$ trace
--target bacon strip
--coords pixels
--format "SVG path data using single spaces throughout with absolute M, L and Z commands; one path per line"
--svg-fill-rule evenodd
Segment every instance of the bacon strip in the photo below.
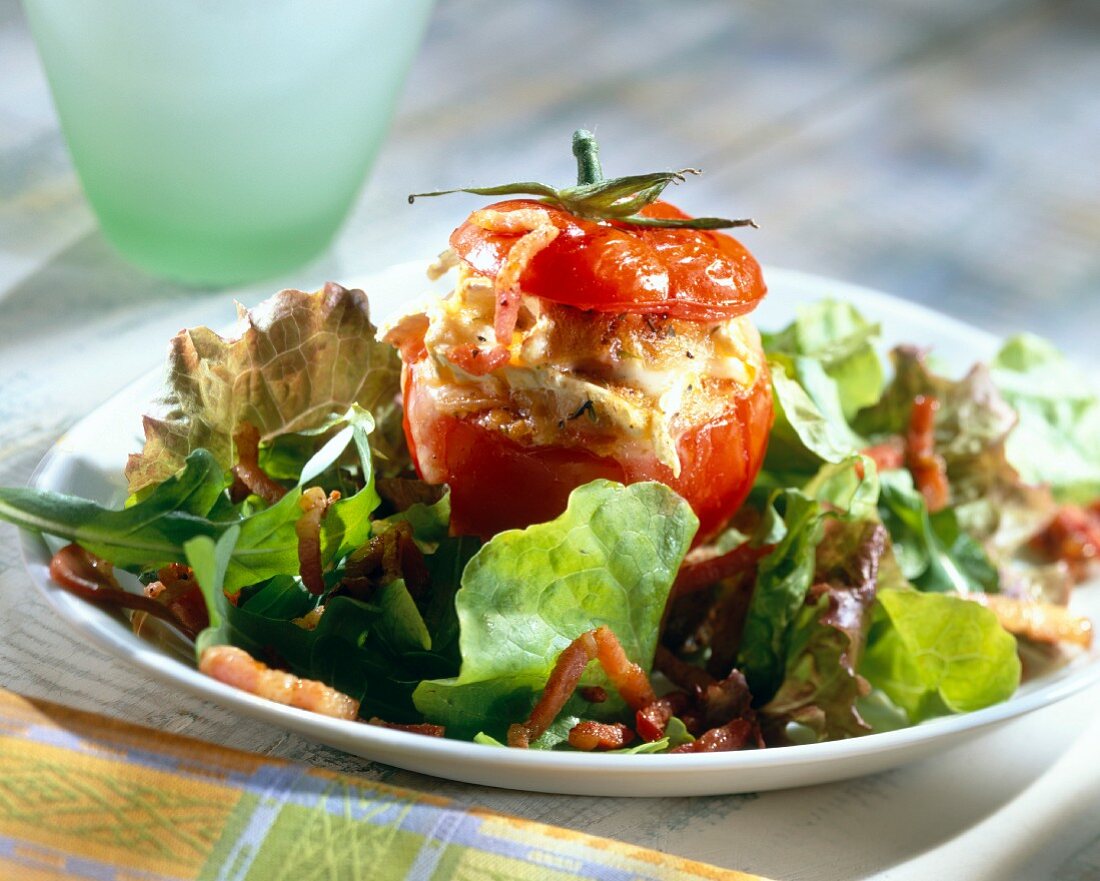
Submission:
M 862 454 L 872 459 L 879 471 L 899 469 L 905 465 L 905 443 L 900 437 L 891 437 L 885 441 L 862 450 Z
M 125 608 L 146 613 L 166 622 L 176 628 L 185 636 L 193 640 L 199 631 L 175 614 L 170 607 L 149 596 L 131 593 L 122 588 L 114 577 L 112 564 L 94 555 L 75 543 L 64 546 L 51 557 L 49 568 L 51 578 L 66 590 L 98 606 Z
M 1086 648 L 1091 646 L 1093 635 L 1093 624 L 1088 618 L 1072 613 L 1066 607 L 1000 594 L 968 593 L 963 598 L 980 603 L 994 613 L 1003 627 L 1012 634 L 1025 637 L 1033 641 L 1047 644 L 1070 643 Z
M 242 691 L 282 704 L 337 718 L 352 720 L 358 717 L 359 701 L 318 681 L 303 679 L 286 672 L 269 668 L 238 647 L 226 645 L 208 647 L 201 656 L 199 668 L 202 673 Z
M 755 723 L 744 719 L 735 719 L 723 725 L 713 728 L 703 733 L 693 742 L 681 745 L 668 751 L 675 754 L 732 751 L 740 750 L 751 744 L 758 746 L 764 745 L 759 741 L 758 728 Z
M 249 422 L 243 422 L 233 436 L 234 444 L 237 450 L 238 462 L 232 469 L 235 478 L 245 485 L 250 492 L 258 496 L 269 504 L 275 503 L 285 495 L 287 490 L 263 471 L 258 462 L 260 434 L 257 428 Z
M 304 586 L 314 595 L 320 595 L 326 588 L 323 574 L 321 540 L 321 523 L 329 505 L 339 498 L 339 493 L 333 492 L 328 498 L 320 487 L 311 487 L 303 492 L 298 504 L 303 513 L 294 524 L 298 542 L 299 572 Z
M 942 457 L 936 454 L 934 448 L 934 419 L 940 403 L 932 396 L 919 395 L 914 399 L 906 441 L 906 464 L 912 474 L 915 485 L 924 498 L 929 512 L 933 513 L 944 508 L 949 503 L 950 489 L 946 474 L 946 466 Z
M 1086 508 L 1076 505 L 1065 505 L 1060 508 L 1047 526 L 1030 540 L 1029 545 L 1036 552 L 1053 561 L 1064 561 L 1068 566 L 1075 580 L 1080 581 L 1087 575 L 1089 564 L 1100 558 L 1100 509 L 1096 503 Z
M 494 281 L 494 289 L 496 300 L 494 327 L 497 342 L 504 346 L 510 345 L 519 314 L 520 302 L 519 280 L 531 260 L 557 237 L 560 231 L 544 209 L 531 208 L 505 212 L 487 209 L 474 212 L 469 218 L 472 223 L 490 232 L 509 234 L 524 233 L 512 245 L 504 262 Z
M 672 589 L 672 596 L 680 596 L 706 588 L 723 579 L 751 568 L 774 549 L 774 545 L 763 545 L 755 547 L 745 543 L 724 554 L 693 560 L 689 557 L 680 568 Z
M 527 721 L 510 725 L 507 736 L 508 745 L 517 748 L 527 748 L 531 742 L 541 736 L 558 715 L 575 690 L 589 662 L 597 659 L 624 700 L 632 709 L 637 710 L 657 700 L 643 668 L 629 661 L 618 639 L 610 629 L 604 626 L 581 634 L 561 652 L 546 684 Z
M 205 600 L 200 587 L 194 579 L 191 568 L 183 564 L 173 563 L 159 569 L 156 580 L 145 587 L 145 595 L 165 606 L 190 631 L 197 633 L 209 626 L 209 618 Z M 135 633 L 139 625 L 135 620 Z
M 526 722 L 510 725 L 507 735 L 508 746 L 527 749 L 529 742 L 541 736 L 557 716 L 576 688 L 587 665 L 597 654 L 595 631 L 587 631 L 579 636 L 560 653 L 541 696 L 533 708 Z
M 620 695 L 631 709 L 638 710 L 657 699 L 646 673 L 641 667 L 628 659 L 617 637 L 608 627 L 602 626 L 594 632 L 597 648 L 597 659 Z

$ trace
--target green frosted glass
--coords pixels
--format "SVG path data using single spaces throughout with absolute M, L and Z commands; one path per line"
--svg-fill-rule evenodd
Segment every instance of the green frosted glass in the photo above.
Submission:
M 423 32 L 432 0 L 24 0 L 76 169 L 106 237 L 126 258 L 152 272 L 189 283 L 227 283 L 277 274 L 312 258 L 326 246 L 345 216 L 384 135 L 400 86 Z

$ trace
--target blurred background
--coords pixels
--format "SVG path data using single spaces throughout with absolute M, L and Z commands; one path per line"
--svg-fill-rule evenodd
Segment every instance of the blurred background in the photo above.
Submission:
M 1100 315 L 1100 5 L 1092 0 L 889 0 L 840 2 L 727 0 L 440 0 L 397 106 L 394 122 L 371 176 L 331 248 L 315 261 L 277 279 L 227 289 L 250 302 L 279 286 L 313 287 L 330 278 L 350 281 L 395 261 L 429 258 L 443 248 L 450 230 L 478 200 L 464 196 L 405 204 L 410 191 L 529 178 L 567 183 L 575 175 L 568 139 L 575 126 L 596 130 L 609 175 L 684 166 L 702 167 L 707 174 L 668 194 L 690 212 L 757 218 L 762 229 L 741 235 L 762 261 L 868 285 L 929 305 L 1002 335 L 1027 328 L 1052 338 L 1080 361 L 1097 365 L 1100 355 L 1093 343 Z M 33 328 L 62 323 L 67 307 L 91 303 L 78 334 L 93 364 L 99 339 L 125 340 L 140 316 L 142 339 L 161 339 L 189 321 L 228 319 L 227 301 L 148 276 L 118 259 L 100 234 L 74 173 L 23 12 L 17 0 L 0 0 L 0 347 L 27 347 L 27 367 L 34 363 Z M 161 352 L 136 346 L 133 373 L 158 362 Z

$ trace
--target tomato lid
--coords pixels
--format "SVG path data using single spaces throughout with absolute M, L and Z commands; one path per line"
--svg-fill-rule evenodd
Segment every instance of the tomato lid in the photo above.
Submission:
M 581 129 L 573 135 L 573 150 L 578 165 L 578 184 L 560 189 L 535 181 L 416 194 L 408 199 L 462 192 L 493 196 L 535 196 L 498 202 L 474 213 L 453 232 L 449 242 L 461 260 L 474 271 L 493 279 L 498 294 L 497 335 L 502 340 L 510 338 L 520 292 L 587 310 L 663 314 L 691 320 L 712 321 L 731 318 L 750 312 L 767 292 L 758 263 L 741 243 L 718 229 L 756 225 L 753 220 L 690 216 L 659 198 L 669 184 L 682 181 L 696 169 L 650 173 L 612 179 L 603 178 L 598 146 L 592 134 Z
M 750 312 L 767 292 L 759 264 L 742 244 L 725 233 L 705 229 L 640 227 L 614 220 L 600 221 L 579 217 L 561 208 L 529 200 L 511 200 L 493 204 L 486 210 L 501 215 L 532 209 L 542 210 L 559 230 L 558 235 L 534 255 L 519 274 L 518 283 L 523 293 L 588 310 L 661 314 L 692 320 L 723 320 Z M 477 211 L 450 236 L 450 244 L 464 263 L 477 273 L 496 279 L 506 262 L 511 249 L 526 232 L 499 232 L 479 224 Z M 688 215 L 666 202 L 656 201 L 640 209 L 639 215 L 656 219 L 689 219 Z

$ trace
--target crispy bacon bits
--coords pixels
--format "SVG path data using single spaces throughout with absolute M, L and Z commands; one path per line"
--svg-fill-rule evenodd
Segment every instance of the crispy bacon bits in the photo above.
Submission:
M 598 660 L 618 692 L 630 707 L 637 710 L 657 699 L 647 676 L 639 666 L 629 661 L 617 638 L 609 628 L 602 627 L 581 634 L 561 652 L 541 696 L 525 722 L 510 725 L 507 736 L 508 746 L 526 748 L 546 731 L 574 692 L 589 662 Z
M 571 729 L 568 735 L 568 741 L 570 745 L 579 750 L 586 751 L 619 749 L 631 743 L 636 735 L 622 723 L 607 724 L 594 721 L 581 721 Z
M 1100 559 L 1100 502 L 1090 506 L 1066 505 L 1060 508 L 1046 528 L 1036 535 L 1030 542 L 1031 549 L 1049 560 L 1065 562 L 1076 580 L 1081 580 L 1086 576 L 1089 565 Z
M 146 586 L 145 595 L 161 603 L 187 630 L 196 634 L 209 625 L 209 617 L 204 597 L 198 583 L 194 580 L 192 570 L 184 565 L 174 563 L 160 569 L 157 574 L 157 580 Z
M 369 539 L 367 543 L 352 553 L 348 560 L 340 589 L 354 597 L 368 600 L 376 589 L 397 579 L 403 579 L 413 599 L 420 599 L 430 587 L 431 575 L 423 554 L 415 542 L 411 525 L 405 521 L 398 521 L 384 531 L 378 532 Z
M 635 732 L 647 743 L 662 739 L 672 716 L 679 716 L 696 740 L 669 751 L 679 753 L 730 750 L 765 746 L 745 679 L 736 669 L 724 679 L 716 680 L 702 670 L 679 660 L 665 649 L 658 648 L 658 663 L 684 689 L 657 698 L 644 671 L 627 659 L 621 645 L 610 629 L 603 627 L 583 633 L 561 652 L 545 688 L 526 722 L 510 725 L 507 737 L 509 747 L 527 748 L 544 733 L 565 706 L 590 661 L 598 660 L 623 700 L 635 711 Z M 633 741 L 636 733 L 621 723 L 607 724 L 584 719 L 569 730 L 568 743 L 576 749 L 585 751 L 619 749 Z M 588 700 L 598 696 L 593 689 L 582 689 L 582 695 Z
M 240 690 L 275 702 L 331 717 L 352 720 L 358 717 L 359 701 L 318 681 L 299 678 L 287 672 L 271 669 L 241 649 L 233 646 L 220 645 L 207 648 L 200 658 L 199 669 L 206 675 Z
M 914 399 L 906 441 L 906 464 L 912 475 L 916 487 L 924 497 L 928 510 L 933 513 L 942 509 L 948 504 L 950 497 L 950 488 L 947 480 L 945 463 L 942 457 L 935 453 L 934 442 L 934 422 L 939 403 L 935 397 L 919 395 Z
M 416 723 L 408 724 L 388 722 L 377 717 L 373 717 L 367 721 L 370 725 L 427 736 L 440 738 L 445 736 L 445 726 L 429 723 Z

